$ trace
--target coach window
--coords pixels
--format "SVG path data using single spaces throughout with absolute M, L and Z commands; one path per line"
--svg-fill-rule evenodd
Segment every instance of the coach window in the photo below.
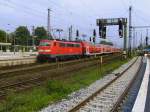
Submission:
M 65 47 L 65 43 L 60 43 L 60 47 Z
M 80 45 L 78 44 L 76 44 L 76 47 L 80 47 Z
M 73 45 L 72 43 L 72 47 L 75 47 L 74 43 Z
M 72 45 L 71 44 L 67 44 L 67 47 L 72 47 Z
M 77 47 L 77 44 L 74 44 L 74 47 Z

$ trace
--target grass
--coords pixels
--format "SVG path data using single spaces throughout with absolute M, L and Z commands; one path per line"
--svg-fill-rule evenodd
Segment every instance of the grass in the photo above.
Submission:
M 100 72 L 99 68 L 101 67 L 99 66 L 91 67 L 83 69 L 79 71 L 72 73 L 69 74 L 69 76 L 62 79 L 55 80 L 51 80 L 49 81 L 43 86 L 32 89 L 34 90 L 23 92 L 25 93 L 9 93 L 11 94 L 7 96 L 9 97 L 4 102 L 0 103 L 0 112 L 33 112 L 38 111 L 44 107 L 48 106 L 48 105 L 58 101 L 62 99 L 62 98 L 66 98 L 68 94 L 72 93 L 72 92 L 80 89 L 86 87 L 95 81 L 101 78 L 106 74 L 111 71 L 117 68 L 121 65 L 127 62 L 127 60 L 121 60 L 117 59 L 119 60 L 114 60 L 108 64 L 103 65 Z

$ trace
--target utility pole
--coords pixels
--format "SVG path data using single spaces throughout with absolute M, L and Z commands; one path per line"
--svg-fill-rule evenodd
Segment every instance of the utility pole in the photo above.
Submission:
M 9 42 L 8 41 L 8 35 L 6 31 L 5 38 L 5 43 Z
M 13 38 L 13 42 L 14 46 L 13 44 L 14 49 L 13 50 L 15 55 L 15 45 L 16 41 L 15 43 L 15 38 L 16 34 Z
M 142 50 L 143 48 L 143 38 L 142 37 L 143 37 L 141 32 L 141 48 Z
M 129 9 L 129 56 L 131 56 L 131 45 L 132 33 L 132 6 L 130 6 Z
M 150 28 L 150 26 L 132 26 L 133 31 L 135 29 L 143 29 L 147 28 L 146 33 L 146 39 L 145 40 L 147 41 L 146 44 L 144 40 L 145 46 L 147 44 L 148 45 L 149 38 L 148 37 L 148 30 L 149 32 L 148 28 Z M 136 38 L 137 36 L 137 31 L 136 33 Z M 136 41 L 136 43 L 137 43 L 137 42 Z
M 73 40 L 72 39 L 72 30 L 73 26 L 71 25 L 69 29 L 69 41 Z
M 124 51 L 128 52 L 127 51 L 127 24 L 125 24 L 124 27 Z M 127 23 L 127 18 L 126 21 Z
M 135 34 L 135 28 L 133 28 L 133 48 L 135 48 L 135 37 L 136 39 Z
M 26 47 L 24 52 L 28 51 L 26 52 L 28 52 L 29 46 L 28 40 L 29 38 L 27 35 L 26 40 Z M 27 29 L 28 29 L 27 25 L 26 28 Z
M 146 46 L 148 46 L 148 39 L 149 41 L 148 34 L 148 28 L 146 31 Z
M 32 26 L 32 43 L 33 49 L 35 46 L 35 28 L 36 27 Z
M 137 49 L 137 43 L 138 45 L 137 38 L 137 34 L 139 33 L 135 32 L 135 42 L 136 44 L 135 45 Z
M 76 42 L 79 38 L 79 30 L 77 28 L 76 33 L 76 40 L 75 38 Z
M 47 30 L 48 36 L 51 40 L 52 37 L 51 36 L 51 30 L 50 17 L 51 13 L 50 15 L 51 9 L 48 9 L 48 15 L 47 26 Z
M 71 39 L 71 31 L 69 26 L 69 42 Z

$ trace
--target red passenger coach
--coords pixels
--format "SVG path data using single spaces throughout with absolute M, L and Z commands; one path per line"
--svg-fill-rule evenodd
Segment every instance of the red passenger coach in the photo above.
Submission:
M 41 39 L 40 44 L 38 48 L 39 55 L 38 56 L 38 60 L 42 60 L 55 59 L 61 58 L 62 59 L 69 57 L 79 57 L 90 56 L 94 55 L 92 56 L 103 54 L 114 53 L 121 52 L 121 50 L 112 46 L 108 45 L 98 44 L 95 45 L 91 43 L 83 41 L 79 42 L 71 41 L 53 40 L 42 40 Z
M 48 59 L 55 58 L 65 57 L 69 56 L 67 57 L 74 56 L 81 56 L 83 54 L 82 49 L 82 44 L 79 42 L 70 42 L 66 41 L 54 40 L 41 40 L 40 45 L 38 49 L 39 54 L 38 58 L 50 58 Z
M 98 44 L 100 45 L 95 45 L 88 42 L 82 41 L 84 42 L 80 42 L 82 43 L 83 51 L 84 55 L 88 56 L 93 55 L 103 54 L 102 53 L 102 45 Z

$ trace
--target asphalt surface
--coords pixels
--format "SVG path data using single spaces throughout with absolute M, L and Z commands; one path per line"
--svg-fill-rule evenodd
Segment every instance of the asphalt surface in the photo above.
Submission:
M 150 112 L 150 76 L 149 79 L 148 88 L 146 101 L 145 108 L 144 112 Z
M 134 83 L 131 88 L 128 94 L 126 99 L 121 107 L 121 111 L 124 112 L 131 112 L 135 102 L 136 98 L 142 82 L 146 67 L 146 61 L 144 60 L 141 67 L 140 71 L 138 73 Z M 150 105 L 150 100 L 149 101 L 149 107 Z M 149 93 L 149 97 L 150 99 L 150 94 Z M 150 85 L 149 88 L 150 90 Z M 150 111 L 145 111 L 148 112 Z

